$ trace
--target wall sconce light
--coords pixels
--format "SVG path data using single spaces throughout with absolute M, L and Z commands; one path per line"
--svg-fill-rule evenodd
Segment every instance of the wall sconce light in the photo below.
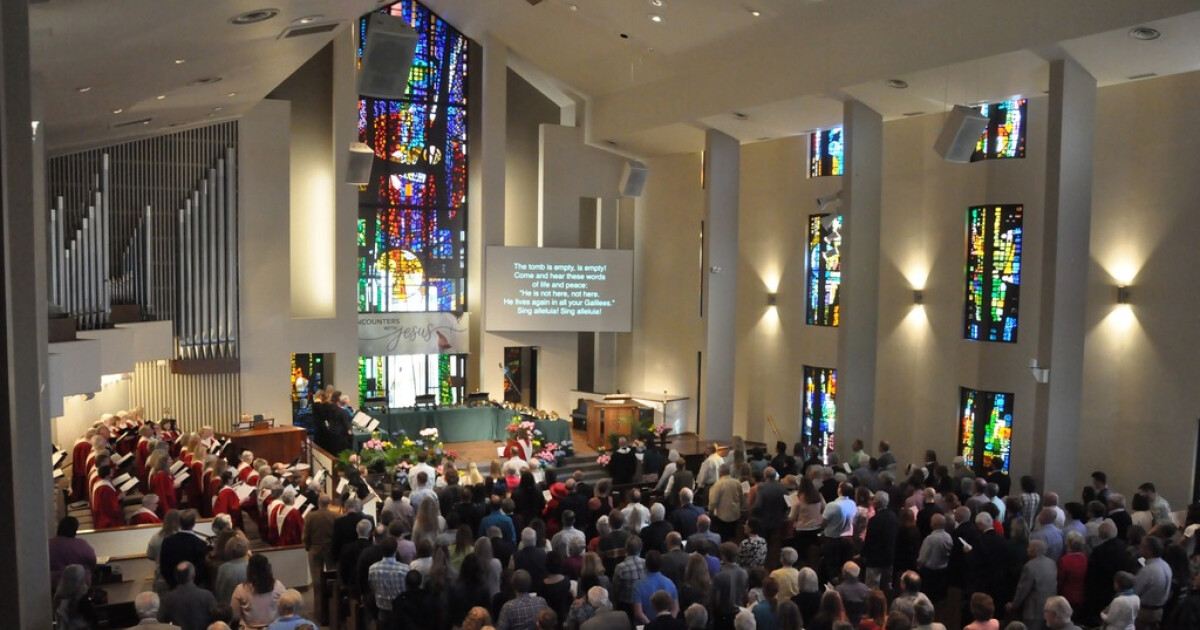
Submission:
M 777 293 L 773 292 L 767 293 L 767 305 L 770 307 L 775 307 L 777 304 Z
M 1117 304 L 1126 305 L 1130 303 L 1130 293 L 1128 285 L 1118 285 L 1116 289 Z
M 913 301 L 914 305 L 922 305 L 924 300 L 923 290 L 913 290 Z

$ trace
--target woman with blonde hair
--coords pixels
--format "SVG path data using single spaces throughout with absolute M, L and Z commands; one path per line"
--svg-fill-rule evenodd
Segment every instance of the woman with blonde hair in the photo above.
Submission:
M 462 477 L 461 482 L 467 485 L 472 486 L 484 483 L 484 478 L 478 469 L 477 464 L 472 460 L 469 464 L 465 473 L 461 473 Z
M 594 586 L 600 586 L 606 589 L 611 588 L 611 582 L 606 574 L 603 562 L 599 554 L 595 552 L 588 552 L 584 557 L 580 578 L 577 584 L 577 593 L 586 593 L 588 589 Z
M 153 590 L 161 595 L 169 590 L 169 586 L 161 575 L 159 557 L 163 540 L 181 531 L 181 519 L 182 513 L 176 509 L 170 509 L 164 514 L 161 529 L 154 534 L 149 541 L 146 552 L 146 557 L 154 563 L 154 573 Z
M 479 630 L 492 625 L 491 617 L 487 609 L 483 607 L 477 606 L 470 610 L 458 628 L 461 630 Z

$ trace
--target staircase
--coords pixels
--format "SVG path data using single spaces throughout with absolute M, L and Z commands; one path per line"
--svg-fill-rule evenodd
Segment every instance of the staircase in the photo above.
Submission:
M 560 480 L 564 480 L 576 470 L 582 471 L 584 482 L 593 486 L 598 480 L 610 478 L 608 472 L 596 462 L 597 455 L 593 454 L 577 455 L 560 459 L 554 466 Z

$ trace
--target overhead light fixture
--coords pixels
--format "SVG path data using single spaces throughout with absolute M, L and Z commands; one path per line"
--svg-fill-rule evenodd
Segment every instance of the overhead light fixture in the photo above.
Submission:
M 663 20 L 662 16 L 657 14 L 649 14 L 648 19 L 655 23 L 661 23 Z
M 1142 26 L 1133 28 L 1128 31 L 1128 36 L 1133 39 L 1141 41 L 1150 41 L 1155 40 L 1161 37 L 1161 32 L 1154 28 Z
M 220 111 L 224 108 L 217 106 L 213 108 L 213 112 Z
M 319 14 L 313 14 L 315 15 L 310 15 L 299 18 L 293 21 L 293 24 L 306 25 L 314 23 L 324 18 L 324 16 Z
M 156 96 L 156 100 L 163 100 L 167 98 L 167 95 L 165 94 L 161 94 Z
M 227 94 L 227 97 L 233 97 L 237 96 L 237 93 L 235 92 L 231 92 Z
M 236 25 L 246 25 L 253 24 L 265 21 L 275 17 L 279 14 L 279 10 L 275 8 L 264 8 L 243 13 L 230 18 L 229 23 Z
M 74 89 L 78 93 L 85 93 L 89 92 L 92 88 L 89 86 L 81 86 Z
M 578 5 L 573 4 L 569 7 L 571 11 L 576 12 L 579 10 Z
M 174 60 L 174 64 L 176 65 L 180 65 L 185 64 L 187 60 L 183 58 L 178 58 Z
M 649 0 L 650 4 L 656 7 L 660 7 L 664 6 L 664 0 Z
M 1118 285 L 1116 288 L 1116 293 L 1117 303 L 1123 305 L 1128 305 L 1130 302 L 1130 291 L 1128 285 Z
M 771 292 L 767 294 L 767 307 L 773 307 L 777 306 L 777 292 Z
M 895 89 L 905 89 L 909 87 L 908 82 L 902 79 L 890 79 L 887 83 L 889 86 Z
M 761 16 L 761 12 L 757 10 L 753 9 L 749 10 L 750 15 L 754 17 L 759 17 Z
M 924 300 L 923 290 L 913 290 L 913 301 L 914 305 L 922 305 Z
M 124 111 L 123 108 L 114 108 L 111 113 L 115 115 L 116 114 L 120 114 Z

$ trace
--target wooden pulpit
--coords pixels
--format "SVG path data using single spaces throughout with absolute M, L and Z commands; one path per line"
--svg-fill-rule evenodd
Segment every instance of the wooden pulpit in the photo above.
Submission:
M 613 403 L 602 403 L 596 402 L 590 404 L 588 408 L 587 428 L 589 445 L 593 448 L 605 447 L 610 448 L 609 434 L 632 436 L 640 413 L 641 405 L 629 402 Z

